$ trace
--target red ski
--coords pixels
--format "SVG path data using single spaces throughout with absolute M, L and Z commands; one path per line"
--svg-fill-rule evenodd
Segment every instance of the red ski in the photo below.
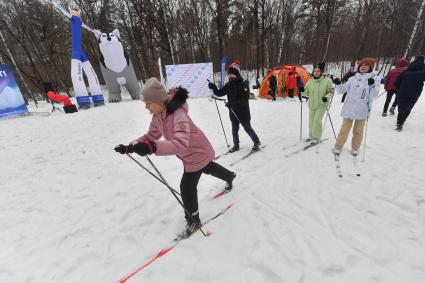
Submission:
M 134 276 L 139 273 L 148 266 L 166 254 L 177 246 L 181 241 L 190 237 L 189 235 L 189 237 L 182 239 L 174 239 L 171 244 L 167 247 L 158 252 L 154 257 L 142 265 L 134 271 L 131 273 L 121 278 L 118 282 L 119 283 L 124 283 Z M 213 220 L 217 218 L 229 210 L 233 205 L 234 204 L 229 204 L 227 207 L 221 210 L 216 214 L 203 222 L 201 227 L 207 224 Z M 192 235 L 196 233 L 199 229 L 195 230 L 191 235 Z M 207 236 L 211 235 L 211 233 L 207 232 Z

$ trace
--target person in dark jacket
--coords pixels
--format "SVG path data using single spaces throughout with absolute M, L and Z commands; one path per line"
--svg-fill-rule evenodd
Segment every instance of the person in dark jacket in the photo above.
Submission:
M 416 56 L 412 62 L 408 65 L 407 69 L 398 76 L 394 83 L 394 85 L 397 90 L 397 99 L 399 114 L 398 112 L 396 131 L 402 131 L 405 122 L 410 113 L 420 96 L 422 91 L 425 78 L 425 69 L 424 56 Z
M 272 100 L 275 101 L 276 99 L 277 84 L 277 80 L 275 76 L 274 76 L 272 72 L 269 78 L 269 92 L 272 97 Z
M 232 131 L 234 146 L 228 151 L 233 152 L 239 150 L 239 137 L 238 133 L 240 124 L 242 124 L 243 128 L 253 141 L 254 145 L 252 149 L 254 151 L 259 150 L 259 146 L 261 145 L 259 138 L 251 126 L 250 122 L 251 118 L 249 104 L 249 92 L 240 73 L 240 65 L 239 61 L 234 61 L 228 68 L 228 77 L 229 81 L 219 90 L 216 85 L 210 82 L 207 86 L 214 91 L 214 95 L 221 97 L 227 95 L 228 102 L 225 104 L 229 109 L 229 114 L 232 125 Z
M 352 66 L 351 67 L 347 73 L 342 77 L 341 82 L 343 84 L 347 82 L 349 78 L 350 78 L 356 74 L 355 68 L 356 67 Z M 347 93 L 348 92 L 345 92 L 342 97 L 341 102 L 344 103 Z
M 395 63 L 395 68 L 391 70 L 390 70 L 385 79 L 385 82 L 384 87 L 387 92 L 387 95 L 382 115 L 384 117 L 388 116 L 387 115 L 387 111 L 393 95 L 395 94 L 397 97 L 396 89 L 394 85 L 394 83 L 397 78 L 403 71 L 407 69 L 408 61 L 404 58 L 399 58 Z M 390 115 L 394 115 L 395 108 L 397 105 L 397 99 L 395 99 L 390 109 Z

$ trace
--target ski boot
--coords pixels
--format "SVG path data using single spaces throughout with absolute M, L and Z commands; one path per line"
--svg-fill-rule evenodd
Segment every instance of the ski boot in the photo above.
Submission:
M 255 142 L 251 150 L 253 151 L 257 151 L 260 150 L 261 143 L 262 142 L 259 141 Z
M 334 148 L 331 149 L 331 150 L 334 155 L 338 155 L 338 157 L 341 153 L 341 149 L 338 149 L 334 147 Z
M 231 153 L 238 151 L 239 151 L 240 147 L 239 149 L 239 144 L 235 144 L 229 151 Z
M 403 125 L 397 124 L 395 129 L 393 129 L 399 132 L 401 132 L 403 129 Z
M 233 183 L 233 181 L 236 177 L 236 173 L 232 172 L 232 176 L 230 181 L 227 181 L 224 191 L 226 192 L 230 192 L 232 190 L 233 186 L 232 181 Z
M 389 111 L 391 115 L 394 115 L 395 113 L 395 107 L 391 107 Z
M 201 222 L 199 217 L 199 213 L 192 217 L 194 218 L 195 222 L 191 219 L 190 218 L 186 218 L 186 225 L 183 231 L 177 235 L 176 241 L 177 240 L 185 239 L 191 236 L 195 231 L 201 227 Z
M 358 156 L 359 152 L 358 150 L 352 149 L 351 151 L 351 155 L 355 157 L 356 156 Z
M 387 113 L 382 113 L 382 117 L 386 117 L 387 115 Z

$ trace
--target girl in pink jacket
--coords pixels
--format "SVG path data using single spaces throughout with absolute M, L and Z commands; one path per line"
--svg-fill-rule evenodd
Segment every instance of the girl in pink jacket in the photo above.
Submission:
M 188 106 L 186 102 L 188 97 L 188 93 L 186 89 L 180 87 L 172 90 L 167 94 L 166 90 L 156 78 L 150 78 L 146 83 L 142 89 L 141 95 L 146 107 L 153 115 L 148 132 L 127 146 L 121 144 L 114 149 L 121 154 L 134 152 L 142 156 L 149 154 L 155 154 L 159 156 L 171 155 L 175 155 L 182 160 L 184 167 L 184 171 L 180 185 L 181 195 L 183 203 L 187 211 L 191 213 L 191 217 L 185 213 L 187 224 L 182 236 L 188 236 L 196 229 L 200 227 L 201 223 L 199 216 L 197 192 L 197 185 L 202 173 L 209 174 L 222 180 L 226 181 L 226 185 L 225 190 L 229 192 L 232 188 L 232 182 L 236 175 L 235 173 L 230 171 L 213 161 L 215 153 L 209 141 L 202 131 L 197 127 L 188 115 Z M 165 139 L 160 140 L 161 136 Z

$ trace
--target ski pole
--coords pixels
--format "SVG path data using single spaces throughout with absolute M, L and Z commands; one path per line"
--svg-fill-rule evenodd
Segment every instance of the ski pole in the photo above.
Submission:
M 333 124 L 332 119 L 331 119 L 329 111 L 327 111 L 327 115 L 329 116 L 329 120 L 332 128 L 335 139 L 336 139 L 336 134 Z
M 380 94 L 379 94 L 375 100 L 376 100 L 382 96 L 382 95 L 386 93 L 386 91 L 384 91 Z
M 301 106 L 300 110 L 301 108 L 300 115 L 300 142 L 302 139 L 302 121 L 303 115 L 302 111 L 303 109 L 302 104 L 303 104 L 301 99 L 300 108 Z
M 230 106 L 229 108 L 230 110 L 239 122 L 241 124 L 242 124 L 240 120 L 234 111 Z
M 158 175 L 162 180 L 163 182 L 168 184 L 168 183 L 157 168 L 148 156 L 147 155 L 145 156 L 148 161 L 150 164 L 154 169 Z M 174 193 L 175 193 L 181 196 L 181 194 L 175 190 L 173 188 Z
M 368 105 L 367 103 L 368 109 L 368 115 L 366 121 L 365 138 L 365 140 L 363 150 L 363 158 L 362 162 L 364 163 L 365 161 L 365 157 L 367 141 L 367 138 L 368 122 L 371 111 L 370 98 L 371 86 L 369 86 L 368 99 Z
M 52 0 L 50 2 L 52 3 L 56 10 L 60 12 L 65 16 L 69 18 L 71 18 L 72 17 L 70 13 L 63 8 L 58 4 Z M 94 29 L 83 23 L 82 22 L 82 27 L 89 31 L 94 33 L 95 32 Z
M 218 99 L 214 99 L 216 107 L 218 114 L 222 129 L 226 143 L 226 144 L 229 149 L 230 146 L 228 142 L 226 134 L 224 128 L 220 112 L 218 107 L 217 100 Z M 210 83 L 210 82 L 208 79 L 207 81 Z
M 196 222 L 196 221 L 193 216 L 184 205 L 182 202 L 174 192 L 175 192 L 175 190 L 160 178 L 153 173 L 134 158 L 129 154 L 127 153 L 126 155 L 136 163 L 147 172 L 156 179 L 166 186 L 178 202 L 185 212 L 191 219 L 195 224 Z M 203 231 L 202 227 L 199 227 L 199 229 L 206 238 L 207 236 L 207 234 Z
M 326 111 L 327 111 L 328 115 L 326 115 L 325 121 L 323 127 L 322 126 L 322 131 L 320 136 L 318 145 L 317 146 L 316 153 L 319 153 L 320 142 L 322 138 L 324 130 L 325 130 L 326 124 L 329 116 L 330 119 L 329 110 L 332 104 L 335 93 L 335 88 L 332 95 L 332 96 Z
M 365 141 L 363 151 L 363 159 L 362 161 L 364 164 L 365 160 L 366 146 L 367 140 L 368 124 L 368 118 L 369 118 L 368 116 L 366 122 L 365 137 Z

